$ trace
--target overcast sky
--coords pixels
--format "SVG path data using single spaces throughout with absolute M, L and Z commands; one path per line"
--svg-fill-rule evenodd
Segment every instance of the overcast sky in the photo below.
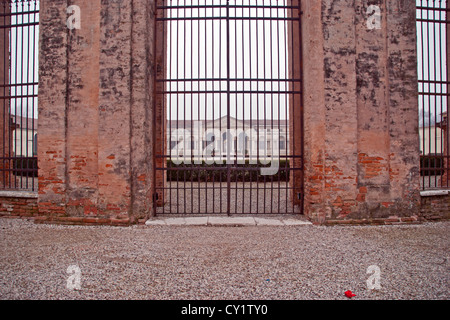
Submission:
M 234 79 L 269 79 L 286 80 L 288 76 L 287 49 L 287 30 L 291 23 L 282 20 L 274 21 L 232 19 L 236 17 L 273 17 L 277 19 L 287 17 L 286 9 L 229 8 L 229 47 L 227 47 L 227 8 L 203 8 L 197 9 L 168 10 L 168 17 L 178 18 L 185 17 L 191 19 L 186 21 L 169 21 L 168 26 L 168 77 L 172 79 L 227 79 L 227 62 L 229 53 L 229 78 Z M 168 100 L 172 119 L 192 119 L 196 120 L 218 118 L 226 115 L 227 107 L 227 81 L 190 81 L 185 84 L 181 82 L 173 82 L 167 87 L 172 91 L 217 91 L 214 95 L 210 93 L 179 95 L 169 95 Z M 230 95 L 231 116 L 240 119 L 261 118 L 286 119 L 288 112 L 287 94 L 247 94 L 239 93 Z M 256 81 L 230 81 L 230 91 L 250 91 L 263 90 L 284 92 L 289 89 L 286 81 Z M 226 1 L 181 0 L 172 2 L 172 6 L 193 5 L 226 5 Z M 256 5 L 257 1 L 230 1 L 230 5 Z M 264 5 L 285 5 L 286 1 L 273 1 L 264 1 Z M 202 20 L 197 17 L 206 17 L 223 18 L 218 20 Z M 263 5 L 262 1 L 258 1 L 259 6 Z
M 37 94 L 38 90 L 38 86 L 28 85 L 21 85 L 38 82 L 38 54 L 39 26 L 22 26 L 20 25 L 39 21 L 39 14 L 32 13 L 23 15 L 13 15 L 11 19 L 11 24 L 20 26 L 11 28 L 10 39 L 11 64 L 12 68 L 10 72 L 10 84 L 21 84 L 11 88 L 11 96 L 20 96 Z M 14 114 L 37 118 L 37 98 L 28 98 L 24 97 L 22 98 L 11 99 L 11 113 Z M 40 6 L 33 1 L 12 5 L 12 13 L 37 11 Z
M 418 48 L 418 72 L 419 80 L 430 81 L 437 81 L 437 84 L 419 83 L 419 92 L 430 92 L 439 94 L 433 96 L 427 95 L 423 95 L 419 97 L 419 107 L 421 111 L 425 107 L 425 118 L 431 113 L 431 119 L 425 119 L 426 124 L 440 121 L 440 113 L 447 111 L 447 98 L 443 95 L 438 95 L 447 93 L 447 74 L 446 66 L 447 62 L 446 33 L 446 15 L 445 11 L 418 10 L 417 14 L 417 18 L 430 19 L 437 21 L 436 23 L 432 22 L 417 22 Z M 431 7 L 445 9 L 446 7 L 446 0 L 440 0 L 438 1 L 416 0 L 417 6 Z M 420 117 L 423 118 L 423 114 L 420 110 Z

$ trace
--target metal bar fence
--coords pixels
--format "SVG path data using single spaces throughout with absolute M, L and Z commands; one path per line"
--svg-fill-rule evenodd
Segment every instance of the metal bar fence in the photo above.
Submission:
M 163 30 L 157 38 L 157 46 L 166 45 L 164 72 L 156 72 L 157 98 L 163 105 L 162 119 L 162 124 L 155 123 L 157 139 L 164 141 L 156 152 L 156 163 L 154 176 L 163 180 L 156 184 L 155 214 L 300 214 L 303 209 L 302 180 L 294 186 L 298 174 L 303 171 L 302 137 L 298 133 L 302 126 L 300 113 L 302 109 L 300 33 L 301 13 L 299 0 L 265 1 L 245 0 L 156 0 L 156 30 Z M 274 174 L 262 174 L 263 170 L 272 166 L 275 161 L 278 165 Z
M 448 56 L 450 43 L 447 35 L 450 24 L 449 14 L 450 10 L 450 1 L 444 0 L 417 0 L 417 26 L 419 93 L 419 128 L 421 159 L 420 163 L 421 183 L 422 190 L 450 188 L 449 173 L 449 124 L 448 113 L 449 79 Z
M 37 191 L 37 137 L 38 75 L 38 50 L 39 28 L 39 0 L 0 0 L 0 148 L 0 190 L 22 190 Z
M 419 117 L 420 121 L 419 126 L 421 161 L 420 165 L 421 181 L 421 190 L 450 188 L 449 174 L 449 130 L 448 105 L 450 93 L 449 87 L 450 83 L 449 78 L 448 57 L 450 46 L 449 37 L 447 37 L 450 26 L 450 1 L 444 0 L 416 0 L 417 13 L 416 17 L 417 25 L 418 53 L 418 65 Z

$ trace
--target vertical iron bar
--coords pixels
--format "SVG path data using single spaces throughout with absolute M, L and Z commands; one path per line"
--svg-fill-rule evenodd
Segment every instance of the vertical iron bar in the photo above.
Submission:
M 257 73 L 256 79 L 257 85 L 256 101 L 257 107 L 257 121 L 256 119 L 257 125 L 257 144 L 256 148 L 257 152 L 257 168 L 261 167 L 260 156 L 260 107 L 259 103 L 260 97 L 259 91 L 260 85 L 259 72 L 260 74 L 259 63 L 260 59 L 258 55 L 256 59 Z M 256 213 L 259 213 L 259 204 L 260 176 L 260 171 L 256 171 Z M 258 53 L 259 51 L 259 19 L 258 21 L 259 13 L 259 7 L 256 10 L 256 49 Z
M 178 93 L 179 89 L 179 68 L 180 70 L 179 61 L 179 26 L 180 22 L 179 17 L 179 0 L 177 0 L 177 8 L 175 9 L 177 14 L 176 29 L 176 34 L 174 38 L 175 38 L 177 42 L 176 47 L 177 48 L 176 53 L 176 89 Z M 180 212 L 180 195 L 179 180 L 180 166 L 178 165 L 176 169 L 177 175 L 177 214 L 181 213 Z M 176 108 L 177 112 L 176 121 L 176 129 L 179 130 L 179 94 L 177 93 L 176 95 L 177 99 Z M 176 158 L 180 158 L 179 148 L 177 146 L 177 153 Z M 177 130 L 177 144 L 179 141 L 179 135 Z M 184 144 L 184 139 L 183 142 Z M 184 149 L 183 152 L 184 154 Z
M 446 26 L 445 19 L 445 11 L 439 13 L 440 27 L 439 25 L 440 53 L 440 81 L 441 79 L 440 90 L 441 93 L 440 98 L 441 109 L 440 124 L 441 131 L 440 138 L 441 138 L 440 147 L 442 153 L 441 158 L 441 166 L 444 170 L 440 170 L 440 178 L 441 182 L 445 176 L 445 165 L 446 161 L 445 156 L 445 148 L 444 144 L 445 134 L 445 130 L 442 130 L 442 128 L 444 125 L 444 101 L 446 97 L 444 88 L 445 86 L 444 65 L 443 60 L 444 62 L 445 48 L 442 44 L 442 40 L 443 38 L 446 44 L 446 39 L 447 38 L 443 37 L 442 28 Z M 443 9 L 442 5 L 446 5 L 444 0 L 439 7 Z M 441 184 L 441 187 L 445 187 L 442 184 Z
M 232 142 L 233 144 L 233 151 L 235 156 L 234 159 L 236 169 L 234 170 L 235 178 L 235 198 L 236 196 L 235 203 L 235 214 L 237 214 L 238 185 L 239 175 L 237 152 L 237 146 L 238 140 L 237 136 L 238 116 L 238 94 L 235 94 L 235 109 L 236 111 L 235 116 L 236 120 L 235 121 L 236 137 L 234 137 Z M 244 40 L 244 35 L 245 37 L 244 28 L 245 22 L 242 18 L 241 24 L 241 28 L 242 58 L 241 56 L 242 62 L 242 79 L 245 79 L 245 63 Z M 236 57 L 238 56 L 237 51 L 237 26 L 235 29 L 236 37 L 235 35 L 236 49 Z M 246 90 L 245 89 L 245 80 L 241 81 L 242 91 Z M 235 63 L 236 67 L 236 73 L 235 75 L 238 79 L 237 66 L 237 58 Z M 244 17 L 244 8 L 241 8 L 241 16 Z M 237 91 L 239 90 L 237 85 L 238 81 L 236 81 L 236 86 L 235 90 Z M 242 100 L 242 110 L 244 110 L 244 100 Z M 235 10 L 235 16 L 238 17 L 237 8 Z M 242 197 L 242 201 L 244 202 L 244 197 Z M 244 92 L 242 96 L 244 99 Z M 242 120 L 244 122 L 244 116 Z M 237 25 L 237 19 L 236 22 Z
M 162 200 L 161 205 L 163 214 L 165 213 L 166 189 L 166 185 L 170 185 L 168 181 L 170 174 L 169 163 L 167 155 L 172 151 L 167 151 L 171 149 L 171 134 L 168 130 L 168 114 L 170 118 L 170 105 L 169 101 L 170 97 L 170 92 L 166 100 L 166 94 L 163 93 L 161 98 L 162 102 L 162 113 L 161 117 L 162 121 L 162 129 L 160 133 L 161 141 L 165 141 L 160 150 L 162 159 L 162 180 L 160 192 L 162 196 Z M 167 60 L 167 53 L 168 47 L 171 48 L 171 45 L 166 38 L 170 37 L 169 29 L 170 21 L 163 21 L 162 24 L 162 43 L 166 46 L 163 51 L 163 63 L 164 67 L 163 78 L 171 79 L 168 70 L 170 64 Z M 163 89 L 167 89 L 167 85 L 172 83 L 169 81 L 164 81 L 161 86 Z M 162 8 L 162 16 L 166 18 L 167 11 Z M 157 195 L 159 190 L 154 190 Z M 165 5 L 166 0 L 161 1 Z M 165 29 L 167 24 L 167 30 Z M 168 192 L 171 192 L 170 188 Z M 155 4 L 157 7 L 157 2 Z
M 253 213 L 252 208 L 252 181 L 253 171 L 251 170 L 251 166 L 253 155 L 253 141 L 249 138 L 249 144 L 248 146 L 244 140 L 244 154 L 246 155 L 246 146 L 249 150 L 249 163 L 248 163 L 250 171 L 249 172 L 250 181 L 249 184 L 249 213 Z M 253 56 L 252 49 L 253 45 L 252 38 L 252 19 L 249 22 L 249 51 L 250 77 L 249 75 L 250 81 L 250 90 L 253 91 L 253 73 L 252 54 Z M 253 95 L 251 92 L 249 95 L 250 104 L 249 117 L 249 127 L 252 133 L 253 125 L 252 121 L 253 117 Z M 251 17 L 251 8 L 249 8 L 249 17 Z M 248 139 L 246 135 L 244 135 L 244 139 Z M 247 159 L 246 156 L 244 158 Z M 245 187 L 245 182 L 244 185 Z
M 290 132 L 288 112 L 289 101 L 289 97 L 288 93 L 285 93 L 285 120 L 286 142 L 286 153 L 285 170 L 286 182 L 285 186 L 286 196 L 286 213 L 290 212 L 289 211 L 289 188 L 288 190 L 289 184 L 289 180 L 288 161 L 290 161 L 289 155 L 291 151 L 289 145 L 290 147 Z M 289 68 L 288 64 L 289 58 L 288 40 L 289 28 L 288 23 L 285 19 L 284 24 L 284 50 L 285 64 L 284 69 L 286 81 L 285 82 L 285 88 L 287 92 L 292 82 L 288 82 L 289 78 Z M 287 7 L 284 11 L 284 16 L 288 18 L 288 10 Z M 291 0 L 283 0 L 283 3 L 286 4 Z
M 270 134 L 268 138 L 270 139 L 270 148 L 268 143 L 267 146 L 268 151 L 270 151 L 270 155 L 273 162 L 273 110 L 274 106 L 273 91 L 273 79 L 276 79 L 273 75 L 273 52 L 274 48 L 273 39 L 273 21 L 274 20 L 270 19 L 270 35 L 269 39 L 270 47 L 270 89 L 271 93 L 270 94 Z M 270 190 L 269 197 L 270 207 L 270 211 L 273 212 L 273 174 L 270 178 Z M 273 9 L 271 7 L 270 12 L 270 18 L 272 18 Z
M 18 70 L 17 66 L 19 57 L 18 54 L 18 35 L 19 25 L 18 27 L 19 22 L 18 20 L 19 16 L 17 15 L 16 14 L 15 20 L 16 26 L 14 27 L 15 33 L 15 42 L 14 46 L 15 56 L 15 63 L 14 67 L 15 79 L 14 77 L 15 84 L 19 84 L 18 77 Z M 19 85 L 17 85 L 14 90 L 14 96 L 15 94 L 14 102 L 14 106 L 15 110 L 14 115 L 14 122 L 17 126 L 17 100 L 19 99 L 18 88 L 19 90 Z M 14 149 L 15 155 L 17 155 L 18 149 L 17 142 L 18 130 L 14 130 L 13 138 L 14 140 Z M 17 178 L 14 173 L 12 176 L 14 176 L 14 185 L 16 189 L 18 188 L 17 183 Z M 17 3 L 15 3 L 15 9 L 17 13 L 18 7 L 19 7 Z M 17 168 L 17 173 L 21 171 Z M 13 159 L 13 168 L 14 166 L 14 160 L 16 159 Z
M 279 27 L 280 23 L 278 19 L 279 17 L 279 9 L 277 9 L 277 16 L 276 14 L 277 20 L 277 41 L 276 39 L 277 45 L 277 76 L 278 80 L 277 85 L 278 89 L 281 93 L 281 85 L 280 58 L 281 54 L 280 49 L 281 51 L 280 42 L 280 29 Z M 281 154 L 281 109 L 280 107 L 281 103 L 280 94 L 278 94 L 278 104 L 277 102 L 278 112 L 277 114 L 278 118 L 278 122 L 277 126 L 278 132 L 278 153 L 279 169 L 281 170 L 280 166 L 282 157 Z M 277 213 L 281 213 L 280 207 L 281 201 L 280 195 L 281 183 L 281 173 L 279 170 L 278 174 L 278 185 L 277 189 L 278 197 L 278 204 Z
M 231 145 L 230 140 L 231 140 L 229 134 L 231 125 L 230 116 L 230 107 L 231 109 L 230 102 L 230 27 L 229 0 L 227 0 L 226 20 L 227 22 L 227 148 L 226 153 L 227 153 L 226 157 L 227 161 L 227 212 L 226 210 L 227 215 L 230 215 L 230 201 L 231 175 L 230 154 L 230 149 Z
M 431 153 L 430 138 L 431 134 L 430 130 L 431 118 L 431 73 L 430 69 L 431 59 L 431 54 L 430 49 L 431 51 L 430 40 L 430 22 L 427 22 L 426 26 L 427 28 L 427 36 L 426 40 L 427 44 L 426 43 L 427 55 L 428 59 L 427 60 L 427 79 L 426 77 L 427 85 L 427 105 L 428 123 L 426 129 L 428 134 L 427 141 L 427 154 L 429 165 L 430 170 L 428 176 L 428 186 L 431 186 L 431 177 L 433 173 L 431 162 Z M 432 19 L 430 18 L 431 10 L 427 9 L 427 20 Z M 431 0 L 427 0 L 427 6 L 429 9 L 430 1 Z
M 188 164 L 189 163 L 187 159 L 188 151 L 190 141 L 187 141 L 186 132 L 186 114 L 187 116 L 186 107 L 186 98 L 187 94 L 185 93 L 183 95 L 183 136 L 184 146 L 183 150 L 184 156 L 184 163 L 183 165 L 184 169 L 183 176 L 184 174 L 183 181 L 183 186 L 184 192 L 183 203 L 184 213 L 188 212 L 187 211 L 187 204 L 186 191 L 187 185 L 186 176 Z M 186 57 L 187 59 L 186 52 L 186 7 L 185 5 L 183 15 L 184 16 L 183 23 L 183 63 L 183 79 L 184 77 L 183 86 L 183 90 L 187 93 L 186 61 Z
M 10 156 L 10 152 L 6 153 L 6 141 L 7 133 L 9 129 L 10 122 L 9 109 L 7 113 L 6 104 L 6 100 L 7 96 L 6 92 L 7 90 L 6 75 L 9 68 L 5 62 L 10 58 L 6 59 L 6 51 L 9 55 L 9 40 L 8 42 L 8 49 L 5 47 L 0 49 L 4 51 L 2 52 L 3 58 L 3 78 L 5 81 L 5 83 L 0 83 L 3 85 L 2 92 L 3 115 L 3 121 L 2 146 L 2 183 L 2 187 L 6 189 L 7 173 L 9 177 L 9 172 L 7 172 L 6 160 Z M 2 17 L 3 21 L 2 20 L 1 25 L 6 27 L 3 31 L 3 43 L 6 45 L 8 37 L 6 35 L 9 31 L 9 27 L 6 22 L 7 20 L 7 8 L 6 10 L 7 3 L 3 2 L 2 4 L 2 12 L 6 15 Z
M 214 31 L 214 26 L 215 22 L 216 21 L 212 20 L 212 76 L 211 78 L 213 79 L 212 86 L 212 119 L 211 117 L 213 132 L 215 128 L 215 89 L 216 84 L 215 77 L 215 49 L 214 40 L 215 36 Z M 213 192 L 212 196 L 213 202 L 212 200 L 213 215 L 215 212 L 215 186 L 214 179 L 215 173 L 213 170 L 212 175 L 213 179 L 212 184 L 212 192 Z M 212 16 L 213 18 L 215 14 L 215 10 L 213 7 L 212 10 Z M 220 74 L 219 77 L 220 79 Z
M 172 174 L 174 167 L 172 151 L 172 111 L 173 113 L 172 106 L 172 94 L 169 92 L 168 110 L 167 110 L 169 126 L 169 134 L 170 140 L 169 155 L 170 171 L 168 172 L 169 180 L 169 198 L 170 204 L 168 210 L 172 214 L 172 189 L 173 187 Z M 172 36 L 173 38 L 173 21 L 169 21 L 170 30 L 169 35 L 169 40 L 170 46 L 169 55 L 168 71 L 167 76 L 169 80 L 168 84 L 170 87 L 170 91 L 172 91 L 173 82 L 172 81 L 172 63 L 173 41 Z M 171 7 L 169 16 L 172 17 L 173 15 L 173 10 Z M 165 213 L 165 205 L 163 208 L 163 213 Z M 170 4 L 172 5 L 172 0 L 170 0 Z
M 425 190 L 426 188 L 426 177 L 425 173 L 427 172 L 425 169 L 426 158 L 425 129 L 426 122 L 425 101 L 425 94 L 424 96 L 425 88 L 425 61 L 424 63 L 425 58 L 425 54 L 424 31 L 424 21 L 420 22 L 421 36 L 421 43 L 422 57 L 421 64 L 422 68 L 421 79 L 422 80 L 421 84 L 422 90 L 421 89 L 422 107 L 422 126 L 420 129 L 422 133 L 422 168 L 421 172 L 422 176 L 421 178 L 422 182 L 422 189 Z M 420 14 L 420 18 L 423 19 L 424 9 L 421 9 Z M 423 0 L 421 0 L 421 7 L 423 8 Z
M 293 132 L 292 137 L 293 142 L 292 143 L 292 163 L 293 163 L 291 167 L 292 171 L 292 175 L 293 181 L 290 189 L 292 197 L 293 197 L 292 214 L 295 214 L 295 196 L 296 198 L 295 190 L 295 186 L 297 167 L 297 158 L 298 151 L 296 141 L 297 140 L 296 133 L 297 132 L 296 128 L 297 124 L 295 120 L 295 114 L 297 106 L 296 99 L 297 97 L 295 91 L 296 86 L 293 81 L 292 88 L 295 92 L 292 95 L 292 104 L 290 107 L 292 110 L 290 114 L 294 119 L 291 119 Z M 291 25 L 291 56 L 292 56 L 291 60 L 292 78 L 296 78 L 295 67 L 295 43 L 294 39 L 295 29 L 295 20 L 292 20 Z M 291 17 L 294 18 L 295 13 L 294 4 L 295 6 L 294 0 L 292 1 Z
M 35 62 L 36 53 L 35 55 L 36 47 L 36 27 L 34 27 L 33 30 L 33 68 L 32 66 L 33 74 L 32 80 L 33 84 L 32 86 L 33 90 L 32 111 L 32 118 L 33 120 L 32 125 L 33 147 L 33 153 L 35 147 L 37 151 L 37 139 L 34 139 L 35 125 L 35 98 L 36 100 L 35 86 L 36 60 Z M 32 191 L 36 191 L 35 184 L 35 180 L 37 176 L 37 166 L 32 168 L 34 169 L 33 174 L 32 183 L 33 187 Z M 36 22 L 36 8 L 37 4 L 35 1 L 34 8 L 33 22 Z M 37 155 L 33 154 L 33 158 L 37 157 Z M 33 145 L 36 144 L 36 146 Z
M 303 214 L 304 206 L 304 170 L 304 157 L 305 147 L 304 132 L 305 128 L 304 117 L 304 92 L 303 69 L 303 47 L 302 24 L 302 17 L 301 0 L 298 0 L 298 8 L 299 40 L 299 68 L 300 72 L 299 77 L 301 81 L 300 90 L 300 121 L 301 143 L 300 158 L 301 162 L 299 170 L 301 173 L 301 178 L 300 180 L 301 184 L 300 189 L 302 193 L 300 201 L 300 214 Z
M 197 142 L 195 141 L 194 134 L 194 105 L 193 97 L 194 85 L 193 77 L 194 79 L 193 70 L 193 54 L 194 56 L 193 49 L 194 44 L 193 37 L 193 26 L 194 22 L 193 19 L 190 23 L 191 48 L 190 57 L 190 79 L 191 101 L 190 107 L 191 115 L 190 119 L 191 121 L 191 134 L 190 132 L 191 138 L 190 144 L 191 152 L 191 166 L 190 171 L 191 183 L 191 187 L 190 191 L 191 195 L 191 214 L 195 213 L 194 212 L 194 207 L 193 203 L 194 191 L 193 177 L 195 172 L 194 170 L 196 161 L 195 158 L 198 149 L 198 145 L 196 149 L 195 143 L 199 143 L 197 138 Z M 193 17 L 193 9 L 190 9 L 190 17 Z
M 28 98 L 29 94 L 29 77 L 30 57 L 30 27 L 27 27 L 28 43 L 27 48 L 27 52 L 26 83 L 27 83 L 26 88 L 27 88 L 26 93 L 27 97 L 26 110 L 26 130 L 25 128 L 26 136 L 26 155 L 27 161 L 26 159 L 27 167 L 26 165 L 27 170 L 26 175 L 26 189 L 28 189 L 29 181 L 29 173 L 28 169 L 30 168 L 30 162 L 31 164 L 28 145 L 29 137 L 29 99 L 31 98 Z M 28 7 L 27 22 L 30 22 L 30 4 L 28 1 Z
M 198 62 L 197 68 L 198 68 L 197 72 L 198 82 L 198 91 L 200 91 L 200 86 L 201 88 L 200 81 L 201 77 L 200 70 L 201 72 L 200 61 L 200 20 L 199 18 L 197 24 L 198 28 L 197 33 L 198 48 L 198 52 L 197 56 Z M 201 212 L 201 186 L 200 188 L 201 180 L 201 168 L 198 168 L 197 175 L 198 179 L 197 184 L 198 182 L 198 208 L 200 214 Z M 198 100 L 197 112 L 198 114 L 198 122 L 200 125 L 201 119 L 201 113 L 200 109 L 201 99 L 201 94 L 199 93 L 197 94 Z M 198 17 L 200 18 L 200 0 L 197 1 L 198 7 Z M 203 141 L 201 141 L 202 146 L 203 148 Z M 202 166 L 203 164 L 203 158 L 201 158 L 202 160 Z M 206 139 L 207 141 L 207 136 Z
M 433 68 L 433 73 L 434 77 L 431 79 L 434 83 L 434 92 L 436 93 L 438 92 L 437 87 L 438 87 L 436 70 L 437 72 L 437 64 L 436 59 L 438 58 L 437 54 L 436 39 L 437 33 L 436 26 L 440 27 L 436 20 L 436 12 L 435 3 L 433 3 L 433 21 L 434 19 L 433 28 L 433 53 L 434 57 Z M 436 168 L 438 158 L 437 151 L 437 96 L 435 93 L 434 98 L 434 112 L 435 110 L 434 119 L 434 148 L 433 152 L 434 166 Z M 434 184 L 437 188 L 438 183 L 437 180 L 437 175 L 439 174 L 435 169 L 434 176 Z M 431 141 L 432 137 L 430 135 L 430 147 L 431 145 Z M 431 129 L 431 123 L 430 124 L 430 131 Z M 430 121 L 431 122 L 431 118 Z
M 446 62 L 447 60 L 446 71 L 446 122 L 445 126 L 446 128 L 445 134 L 446 144 L 445 160 L 444 171 L 446 179 L 446 185 L 447 189 L 449 187 L 450 175 L 450 116 L 449 112 L 450 96 L 450 85 L 449 87 L 450 81 L 450 63 L 449 59 L 450 41 L 450 37 L 449 33 L 450 29 L 449 19 L 450 5 L 450 1 L 448 0 L 446 2 L 445 20 L 446 30 Z
M 267 124 L 267 106 L 266 99 L 267 101 L 266 88 L 266 81 L 267 77 L 266 72 L 266 27 L 265 12 L 265 8 L 262 9 L 263 13 L 263 82 L 264 86 L 263 95 L 264 101 L 263 99 L 264 113 L 264 150 L 265 150 L 264 154 L 265 160 L 267 160 L 268 150 Z M 263 199 L 263 206 L 264 214 L 266 214 L 266 199 L 267 177 L 265 174 L 264 179 L 264 185 L 263 190 L 264 194 Z
M 208 72 L 208 34 L 206 30 L 208 29 L 208 23 L 206 19 L 205 22 L 205 79 L 209 79 Z M 205 121 L 204 119 L 205 125 L 205 130 L 208 130 L 208 116 L 207 112 L 208 106 L 208 81 L 205 80 Z M 204 191 L 205 197 L 205 204 L 206 212 L 208 212 L 208 172 L 209 171 L 205 170 L 205 193 Z M 205 18 L 207 15 L 207 9 L 205 9 Z M 205 6 L 206 4 L 206 0 L 205 1 Z

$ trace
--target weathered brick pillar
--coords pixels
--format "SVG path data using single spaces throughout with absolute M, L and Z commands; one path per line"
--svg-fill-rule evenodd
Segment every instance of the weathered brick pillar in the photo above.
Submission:
M 324 0 L 320 1 L 303 1 L 303 31 L 305 134 L 305 175 L 306 196 L 305 211 L 313 220 L 322 223 L 328 220 L 385 218 L 393 215 L 404 216 L 417 215 L 419 206 L 419 154 L 418 131 L 417 70 L 415 6 L 406 0 L 353 1 L 349 0 Z M 368 21 L 377 11 L 368 12 L 369 6 L 377 6 L 381 15 L 374 21 L 381 22 L 369 28 Z
M 9 126 L 10 120 L 10 104 L 8 99 L 5 98 L 9 96 L 9 88 L 5 86 L 0 88 L 0 97 L 2 98 L 0 101 L 0 157 L 7 157 L 9 154 L 10 139 L 12 138 Z M 9 84 L 9 28 L 2 28 L 0 31 L 0 85 L 5 85 Z M 3 188 L 9 184 L 9 172 L 1 170 L 7 170 L 9 167 L 9 161 L 5 160 L 0 160 L 0 188 Z M 10 5 L 5 1 L 0 1 L 0 14 L 4 15 L 0 17 L 0 25 L 5 26 L 10 25 L 10 17 L 6 16 L 10 11 Z
M 81 0 L 76 2 L 65 0 L 41 0 L 41 48 L 40 71 L 39 112 L 39 210 L 41 215 L 54 215 L 77 219 L 99 219 L 118 220 L 124 223 L 147 217 L 151 210 L 152 152 L 153 145 L 151 140 L 153 108 L 153 57 L 154 1 L 140 0 Z M 65 23 L 70 15 L 66 13 L 68 6 L 73 4 L 79 5 L 81 16 L 81 28 L 70 30 Z
M 448 113 L 447 111 L 441 121 L 441 127 L 443 130 L 443 134 L 444 138 L 443 140 L 444 148 L 443 152 L 444 158 L 444 166 L 445 170 L 440 182 L 441 187 L 446 188 L 450 188 L 450 182 L 449 161 L 450 163 L 449 154 L 449 122 Z
M 39 213 L 48 216 L 65 215 L 66 203 L 67 176 L 66 167 L 66 135 L 68 82 L 68 61 L 67 57 L 68 43 L 68 30 L 65 22 L 67 18 L 67 0 L 60 0 L 50 1 L 40 1 L 40 27 L 39 90 L 38 155 L 39 177 Z
M 81 29 L 67 30 L 69 51 L 67 51 L 69 92 L 67 94 L 67 101 L 66 114 L 67 120 L 66 135 L 67 187 L 66 191 L 67 201 L 66 213 L 70 216 L 80 216 L 97 213 L 97 205 L 102 188 L 99 176 L 102 173 L 102 178 L 106 175 L 104 162 L 100 160 L 104 154 L 100 155 L 99 143 L 106 145 L 114 142 L 116 135 L 101 133 L 100 121 L 106 118 L 101 105 L 99 109 L 100 97 L 100 34 L 108 33 L 109 29 L 101 32 L 100 28 L 101 12 L 101 0 L 82 0 L 76 2 L 81 10 Z M 118 184 L 117 191 L 122 188 Z M 114 112 L 118 117 L 123 116 Z M 106 177 L 112 180 L 108 183 L 113 182 L 112 178 Z

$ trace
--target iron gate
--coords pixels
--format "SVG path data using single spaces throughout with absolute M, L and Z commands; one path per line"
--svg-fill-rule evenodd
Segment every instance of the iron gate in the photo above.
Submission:
M 37 120 L 38 76 L 39 0 L 0 0 L 0 190 L 22 190 L 37 191 L 37 130 L 38 124 Z
M 420 119 L 419 128 L 421 160 L 420 169 L 422 190 L 437 189 L 448 189 L 450 185 L 449 169 L 450 154 L 448 106 L 449 92 L 449 76 L 448 59 L 450 42 L 447 34 L 450 29 L 450 0 L 416 0 L 417 15 L 418 67 L 419 119 Z
M 156 109 L 154 119 L 155 148 L 154 211 L 159 214 L 301 214 L 303 209 L 303 113 L 301 83 L 302 70 L 301 43 L 301 19 L 300 0 L 294 1 L 179 0 L 156 2 L 156 72 Z

